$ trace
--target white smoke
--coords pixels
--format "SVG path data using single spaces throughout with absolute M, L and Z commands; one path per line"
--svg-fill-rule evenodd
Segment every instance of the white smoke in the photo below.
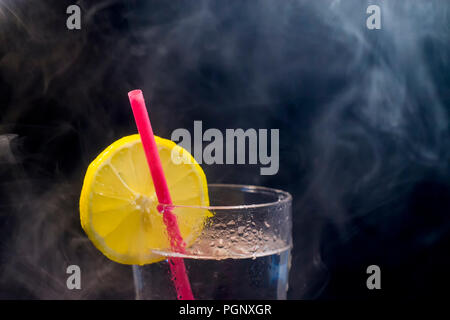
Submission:
M 206 127 L 236 128 L 249 123 L 255 128 L 280 127 L 280 170 L 277 177 L 262 177 L 257 173 L 230 166 L 206 170 L 214 182 L 226 181 L 268 185 L 282 181 L 294 196 L 294 250 L 290 296 L 296 298 L 317 296 L 326 283 L 327 271 L 321 257 L 324 225 L 330 223 L 338 227 L 344 239 L 357 231 L 350 229 L 352 218 L 366 215 L 399 196 L 394 190 L 400 185 L 410 186 L 412 181 L 420 179 L 420 170 L 405 178 L 406 168 L 437 168 L 448 175 L 449 152 L 448 77 L 450 50 L 450 3 L 443 1 L 276 0 L 241 2 L 215 1 L 158 2 L 148 1 L 77 1 L 83 11 L 82 28 L 78 33 L 65 30 L 65 10 L 70 1 L 20 1 L 0 1 L 0 164 L 5 168 L 1 194 L 1 218 L 8 222 L 6 239 L 2 236 L 1 252 L 0 297 L 62 298 L 133 297 L 131 269 L 108 261 L 92 247 L 79 227 L 77 203 L 84 171 L 91 160 L 107 143 L 135 131 L 127 106 L 126 89 L 142 87 L 151 106 L 151 115 L 157 134 L 168 137 L 176 127 L 191 127 L 193 120 L 207 118 Z M 65 289 L 65 266 L 79 263 L 86 288 L 80 292 Z M 381 30 L 367 30 L 366 9 L 370 3 L 381 6 Z M 35 124 L 26 115 L 46 114 L 63 113 L 58 123 Z M 51 162 L 57 149 L 68 146 L 73 157 L 61 157 L 70 164 Z M 46 138 L 36 146 L 24 146 L 34 133 Z M 42 99 L 46 102 L 44 110 L 36 110 Z M 358 210 L 349 210 L 349 203 L 358 203 Z M 5 292 L 14 287 L 14 293 Z

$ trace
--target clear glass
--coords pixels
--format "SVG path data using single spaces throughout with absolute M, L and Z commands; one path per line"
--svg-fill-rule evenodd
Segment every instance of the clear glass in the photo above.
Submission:
M 262 187 L 240 185 L 208 184 L 210 202 L 210 206 L 206 207 L 175 205 L 169 207 L 175 215 L 198 213 L 203 210 L 203 217 L 209 212 L 209 217 L 204 221 L 184 254 L 158 248 L 151 251 L 166 258 L 159 262 L 142 266 L 133 266 L 133 273 L 136 291 L 136 299 L 176 299 L 177 295 L 172 281 L 167 258 L 182 257 L 185 263 L 194 298 L 212 300 L 225 299 L 229 300 L 250 299 L 286 299 L 288 287 L 288 275 L 290 267 L 290 253 L 292 246 L 292 198 L 289 193 L 279 190 Z

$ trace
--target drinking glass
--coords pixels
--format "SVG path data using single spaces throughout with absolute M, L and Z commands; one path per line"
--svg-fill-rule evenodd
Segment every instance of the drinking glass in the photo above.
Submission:
M 133 274 L 137 299 L 178 299 L 171 277 L 169 262 L 171 258 L 183 258 L 193 293 L 195 299 L 215 300 L 222 299 L 230 300 L 249 299 L 286 299 L 288 287 L 288 275 L 290 267 L 292 242 L 292 198 L 290 194 L 280 190 L 257 186 L 222 184 L 209 184 L 208 188 L 210 201 L 210 206 L 198 206 L 170 205 L 171 212 L 178 216 L 184 214 L 195 216 L 209 216 L 190 239 L 183 239 L 189 244 L 183 254 L 170 250 L 158 248 L 151 249 L 154 253 L 161 255 L 162 261 L 142 266 L 133 266 Z

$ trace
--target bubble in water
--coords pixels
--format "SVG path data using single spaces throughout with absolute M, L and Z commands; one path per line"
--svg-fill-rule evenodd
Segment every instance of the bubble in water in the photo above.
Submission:
M 218 229 L 226 229 L 226 225 L 222 223 L 219 223 L 215 225 L 215 228 Z
M 220 257 L 223 257 L 227 255 L 227 251 L 225 249 L 221 248 L 215 248 L 213 251 L 213 253 L 216 257 L 220 259 Z

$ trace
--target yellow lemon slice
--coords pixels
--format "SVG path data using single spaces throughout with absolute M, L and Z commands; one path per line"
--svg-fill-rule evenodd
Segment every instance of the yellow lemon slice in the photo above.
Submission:
M 80 197 L 80 214 L 81 224 L 88 237 L 99 250 L 111 260 L 125 264 L 147 264 L 159 261 L 164 258 L 151 250 L 166 250 L 171 247 L 162 215 L 157 209 L 158 202 L 139 134 L 135 134 L 118 140 L 105 149 L 89 166 L 86 173 Z M 185 150 L 171 141 L 155 136 L 156 142 L 173 203 L 177 205 L 198 206 L 209 206 L 207 183 L 204 172 L 192 156 Z M 203 209 L 179 208 L 175 210 L 181 235 L 188 246 L 192 244 L 201 231 L 209 212 Z M 181 156 L 184 162 L 177 164 L 172 160 L 172 154 Z

